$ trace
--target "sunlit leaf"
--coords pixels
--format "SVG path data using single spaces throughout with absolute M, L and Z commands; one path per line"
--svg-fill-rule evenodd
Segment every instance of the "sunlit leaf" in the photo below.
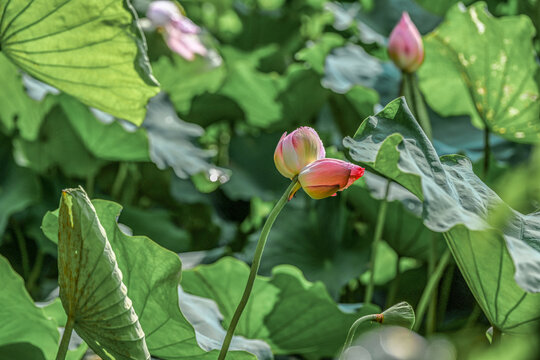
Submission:
M 344 143 L 354 160 L 397 182 L 418 197 L 423 203 L 422 217 L 425 225 L 433 231 L 444 232 L 449 246 L 469 286 L 491 323 L 506 332 L 526 332 L 540 321 L 540 254 L 539 250 L 540 214 L 524 215 L 511 209 L 473 173 L 470 161 L 460 155 L 452 155 L 439 157 L 401 98 L 390 103 L 383 111 L 363 121 L 354 139 L 345 137 Z M 490 221 L 490 216 L 504 208 L 508 216 L 507 226 L 494 228 Z
M 531 40 L 534 34 L 534 27 L 529 18 L 524 16 L 495 18 L 487 11 L 485 3 L 479 2 L 466 8 L 461 4 L 454 6 L 447 14 L 446 20 L 435 30 L 425 38 L 426 61 L 419 70 L 421 88 L 430 106 L 444 116 L 465 114 L 470 116 L 475 126 L 483 129 L 486 124 L 491 131 L 514 142 L 540 143 L 540 111 L 539 90 L 533 75 L 538 67 L 535 57 Z
M 86 1 L 82 0 L 18 0 L 16 1 L 3 1 L 0 5 L 0 44 L 2 52 L 16 65 L 31 75 L 65 92 L 78 98 L 86 104 L 92 106 L 139 125 L 144 119 L 146 102 L 158 92 L 146 55 L 146 43 L 136 23 L 136 16 L 129 1 L 113 0 Z

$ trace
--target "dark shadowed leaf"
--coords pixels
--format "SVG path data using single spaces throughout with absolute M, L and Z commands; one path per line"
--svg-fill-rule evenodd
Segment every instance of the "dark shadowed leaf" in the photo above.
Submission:
M 59 100 L 61 106 L 69 121 L 88 151 L 98 158 L 113 161 L 149 161 L 148 137 L 143 129 L 133 129 L 129 131 L 122 126 L 119 121 L 114 121 L 109 124 L 105 124 L 97 119 L 88 107 L 71 97 L 62 94 Z
M 366 271 L 369 258 L 369 241 L 365 241 L 356 231 L 352 213 L 346 208 L 345 201 L 346 193 L 319 201 L 307 200 L 307 206 L 301 206 L 302 194 L 298 194 L 282 212 L 276 222 L 269 237 L 263 256 L 260 273 L 270 275 L 273 267 L 282 264 L 291 264 L 301 269 L 309 281 L 322 281 L 332 296 L 337 299 L 342 288 L 350 281 Z M 250 235 L 250 246 L 245 252 L 250 259 L 259 234 Z
M 55 357 L 60 339 L 60 335 L 57 329 L 55 322 L 47 318 L 43 310 L 35 306 L 30 296 L 26 291 L 23 280 L 11 267 L 7 259 L 0 255 L 0 282 L 2 286 L 0 293 L 0 334 L 0 358 L 7 359 L 42 359 L 51 360 Z M 15 358 L 15 353 L 22 356 Z M 21 355 L 29 356 L 33 357 L 25 357 Z
M 9 159 L 0 155 L 0 160 L 3 164 L 0 168 L 0 243 L 9 218 L 13 214 L 23 210 L 32 204 L 37 202 L 40 196 L 41 190 L 38 178 L 31 170 L 17 166 Z

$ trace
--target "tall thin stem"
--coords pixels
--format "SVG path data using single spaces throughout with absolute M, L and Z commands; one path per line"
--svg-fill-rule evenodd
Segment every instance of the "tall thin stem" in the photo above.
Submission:
M 346 349 L 352 345 L 352 343 L 356 331 L 359 326 L 367 322 L 372 322 L 377 321 L 379 314 L 369 314 L 371 315 L 366 315 L 358 319 L 352 324 L 350 328 L 345 342 L 343 348 L 341 352 L 340 358 L 342 357 Z
M 496 345 L 500 344 L 502 335 L 502 331 L 498 328 L 496 326 L 492 326 L 493 331 L 492 335 L 492 339 L 491 343 L 492 345 Z
M 259 238 L 255 252 L 248 280 L 243 294 L 239 304 L 237 307 L 227 331 L 218 359 L 219 360 L 225 359 L 228 350 L 233 337 L 236 326 L 249 299 L 260 264 L 261 259 L 270 230 L 278 215 L 287 202 L 291 192 L 298 183 L 295 178 L 271 211 L 264 225 Z
M 115 199 L 119 199 L 119 195 L 121 191 L 123 185 L 128 173 L 129 168 L 129 164 L 125 162 L 119 162 L 117 173 L 112 187 L 111 194 L 111 196 Z
M 395 304 L 395 299 L 399 288 L 400 278 L 400 265 L 401 257 L 398 255 L 396 259 L 395 268 L 396 274 L 390 285 L 387 296 L 386 304 L 386 308 L 388 308 Z
M 433 291 L 430 302 L 428 308 L 427 320 L 426 325 L 426 334 L 430 335 L 435 332 L 436 324 L 436 314 L 438 291 L 437 286 Z M 428 270 L 429 276 L 432 276 L 435 270 L 437 254 L 435 240 L 432 235 L 429 241 L 429 251 Z
M 484 179 L 486 178 L 489 170 L 490 156 L 491 153 L 490 144 L 489 138 L 490 132 L 488 127 L 485 123 L 484 128 L 484 156 L 483 171 Z
M 420 91 L 415 73 L 402 72 L 402 76 L 401 95 L 405 97 L 408 105 L 411 111 L 429 139 L 432 139 L 432 131 L 429 117 L 424 100 Z
M 374 288 L 374 283 L 375 265 L 377 253 L 377 249 L 382 236 L 382 232 L 384 227 L 385 220 L 387 207 L 387 200 L 390 188 L 391 181 L 387 180 L 387 184 L 384 198 L 381 203 L 379 208 L 372 247 L 370 266 L 369 270 L 370 274 L 369 282 L 366 291 L 364 301 L 365 304 L 370 304 L 372 300 Z
M 451 259 L 451 252 L 447 249 L 441 258 L 438 265 L 433 273 L 430 277 L 422 294 L 416 310 L 416 321 L 413 330 L 417 332 L 419 331 L 424 316 L 432 295 L 434 291 L 437 287 L 446 267 Z
M 64 360 L 66 356 L 68 349 L 69 343 L 72 333 L 74 326 L 74 321 L 73 317 L 68 315 L 68 317 L 66 325 L 61 340 L 56 358 L 56 360 Z
M 30 272 L 29 259 L 28 251 L 25 237 L 18 223 L 14 220 L 12 220 L 12 224 L 15 235 L 21 255 L 21 259 L 23 272 L 23 277 L 27 280 Z

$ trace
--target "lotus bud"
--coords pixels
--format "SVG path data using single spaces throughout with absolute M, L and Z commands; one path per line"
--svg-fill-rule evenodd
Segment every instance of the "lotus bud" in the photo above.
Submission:
M 201 42 L 198 35 L 201 29 L 188 18 L 183 15 L 177 5 L 170 1 L 154 1 L 149 6 L 146 15 L 152 26 L 162 30 L 167 44 L 170 49 L 189 61 L 194 59 L 196 54 L 203 56 L 207 56 L 207 50 Z
M 304 167 L 315 161 L 325 157 L 325 150 L 322 142 L 315 130 L 309 127 L 301 127 L 288 135 L 284 133 L 279 141 L 274 154 L 274 160 L 277 170 L 284 176 L 290 179 L 296 177 Z
M 318 160 L 310 164 L 303 169 L 298 176 L 299 184 L 309 196 L 315 199 L 320 199 L 336 195 L 337 191 L 341 191 L 347 188 L 364 174 L 364 168 L 351 163 L 336 159 L 327 159 Z
M 395 65 L 403 71 L 411 73 L 417 70 L 424 60 L 424 50 L 421 36 L 418 30 L 410 18 L 407 12 L 403 12 L 401 19 L 390 35 L 388 46 L 388 53 Z

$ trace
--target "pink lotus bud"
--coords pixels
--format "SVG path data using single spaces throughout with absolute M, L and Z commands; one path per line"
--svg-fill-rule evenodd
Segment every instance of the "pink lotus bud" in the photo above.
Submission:
M 424 50 L 421 36 L 418 30 L 410 18 L 407 12 L 403 12 L 400 21 L 390 34 L 388 48 L 388 54 L 398 68 L 409 73 L 416 71 L 420 66 L 424 59 Z
M 196 54 L 204 56 L 207 54 L 207 50 L 201 42 L 198 35 L 201 29 L 188 18 L 183 15 L 177 5 L 170 1 L 155 1 L 150 4 L 146 15 L 152 26 L 164 30 L 164 35 L 167 44 L 170 49 L 190 61 L 194 59 Z
M 299 174 L 298 179 L 301 186 L 304 190 L 311 198 L 318 199 L 336 195 L 337 191 L 341 191 L 347 188 L 364 174 L 364 168 L 351 163 L 336 159 L 325 158 L 314 162 L 304 168 Z
M 155 27 L 163 27 L 167 25 L 173 21 L 179 20 L 182 16 L 178 7 L 176 4 L 170 1 L 155 1 L 150 3 L 148 9 L 146 13 L 147 18 L 150 20 Z
M 325 150 L 323 144 L 316 131 L 309 127 L 301 127 L 288 135 L 284 133 L 279 141 L 275 151 L 274 158 L 275 166 L 282 175 L 288 178 L 292 179 L 299 174 L 304 167 L 317 160 L 325 158 Z

